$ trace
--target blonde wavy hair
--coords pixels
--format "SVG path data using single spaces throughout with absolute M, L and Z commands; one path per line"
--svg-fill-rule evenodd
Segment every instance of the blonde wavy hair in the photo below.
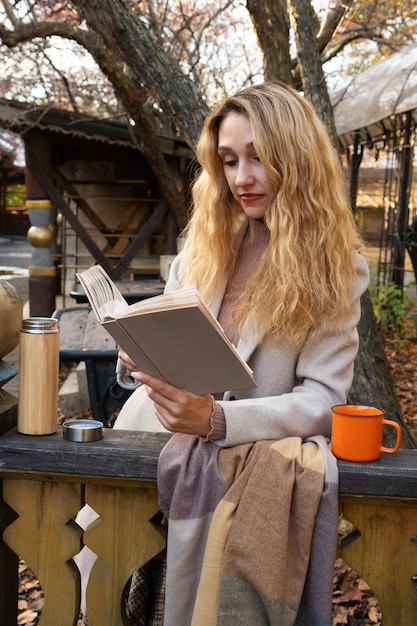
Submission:
M 187 241 L 181 286 L 195 284 L 209 304 L 218 294 L 236 263 L 240 243 L 237 235 L 246 217 L 231 193 L 225 178 L 223 163 L 217 152 L 219 126 L 228 113 L 237 112 L 246 116 L 250 122 L 256 153 L 275 186 L 276 196 L 266 213 L 264 220 L 270 232 L 270 241 L 255 271 L 248 281 L 235 307 L 233 318 L 242 336 L 247 322 L 263 336 L 273 337 L 278 344 L 284 339 L 295 345 L 301 342 L 309 330 L 315 329 L 324 316 L 341 325 L 350 311 L 351 303 L 350 297 L 355 274 L 353 252 L 361 246 L 361 240 L 354 222 L 339 157 L 332 145 L 326 128 L 310 104 L 293 89 L 281 82 L 269 82 L 247 88 L 228 98 L 207 118 L 195 154 L 201 168 L 192 188 L 193 210 L 186 232 Z

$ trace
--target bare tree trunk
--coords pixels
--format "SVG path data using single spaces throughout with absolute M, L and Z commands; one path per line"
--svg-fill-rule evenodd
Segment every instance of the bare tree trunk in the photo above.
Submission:
M 323 70 L 320 53 L 316 36 L 317 22 L 311 3 L 304 0 L 290 0 L 293 25 L 297 46 L 300 71 L 305 94 L 328 129 L 335 148 L 339 151 L 339 142 L 334 121 L 334 118 Z
M 360 348 L 355 363 L 355 371 L 353 384 L 349 396 L 349 403 L 356 404 L 372 405 L 384 410 L 387 418 L 400 424 L 402 431 L 402 448 L 411 448 L 415 447 L 409 432 L 403 420 L 401 408 L 397 399 L 394 385 L 389 366 L 373 312 L 371 300 L 367 291 L 362 298 L 362 314 L 358 329 L 360 337 Z M 395 436 L 392 428 L 386 428 L 384 432 L 384 445 L 390 447 L 394 445 Z
M 183 73 L 178 65 L 164 50 L 141 21 L 137 19 L 124 0 L 73 0 L 73 4 L 78 8 L 92 30 L 101 36 L 107 49 L 112 50 L 117 57 L 128 66 L 139 86 L 144 85 L 149 93 L 178 127 L 180 133 L 192 146 L 196 144 L 200 133 L 202 124 L 209 108 L 199 95 L 194 83 Z
M 251 17 L 263 55 L 264 63 L 264 75 L 266 80 L 279 79 L 288 84 L 292 84 L 292 65 L 289 48 L 289 18 L 285 0 L 264 0 L 262 3 L 257 0 L 247 0 L 247 9 Z

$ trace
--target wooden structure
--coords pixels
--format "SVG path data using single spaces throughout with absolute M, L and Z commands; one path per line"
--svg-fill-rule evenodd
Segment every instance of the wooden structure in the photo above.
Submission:
M 55 294 L 58 290 L 65 294 L 74 284 L 75 272 L 96 262 L 101 263 L 114 280 L 159 274 L 159 256 L 176 254 L 177 225 L 169 206 L 162 195 L 155 175 L 140 149 L 140 140 L 125 118 L 117 122 L 96 119 L 48 107 L 32 107 L 0 100 L 0 126 L 20 135 L 24 141 L 26 165 L 25 173 L 26 205 L 31 225 L 27 236 L 34 249 L 30 269 L 29 297 L 32 315 L 50 315 L 55 308 Z M 182 187 L 187 188 L 187 168 L 193 155 L 185 143 L 178 138 L 160 136 L 160 142 L 167 164 Z
M 404 285 L 405 255 L 408 249 L 413 265 L 417 266 L 417 246 L 408 246 L 408 235 L 412 219 L 417 213 L 416 202 L 412 200 L 413 173 L 417 168 L 413 168 L 414 153 L 417 140 L 417 43 L 406 47 L 353 77 L 330 95 L 334 113 L 337 133 L 350 167 L 350 188 L 352 208 L 356 213 L 358 190 L 360 185 L 361 165 L 365 152 L 370 152 L 376 159 L 381 152 L 386 156 L 384 181 L 381 187 L 379 205 L 381 220 L 379 251 L 378 283 L 386 285 L 392 281 L 402 289 Z
M 120 608 L 123 588 L 133 571 L 163 549 L 166 542 L 151 520 L 158 514 L 156 471 L 158 454 L 171 435 L 143 433 L 105 429 L 102 441 L 81 444 L 64 441 L 60 428 L 56 435 L 36 437 L 19 435 L 14 429 L 0 437 L 1 477 L 3 501 L 0 507 L 4 543 L 0 544 L 0 612 L 4 626 L 15 626 L 17 606 L 17 555 L 24 559 L 38 577 L 45 594 L 45 603 L 38 626 L 54 624 L 73 626 L 77 622 L 80 599 L 80 581 L 71 559 L 86 544 L 97 556 L 87 587 L 88 626 L 121 626 L 124 622 Z M 416 576 L 417 572 L 417 450 L 402 450 L 393 455 L 383 455 L 378 462 L 362 464 L 339 462 L 339 498 L 341 511 L 355 527 L 355 540 L 342 542 L 339 553 L 371 587 L 380 602 L 383 614 L 383 626 L 414 626 L 417 612 Z M 73 520 L 86 502 L 101 516 L 84 534 Z

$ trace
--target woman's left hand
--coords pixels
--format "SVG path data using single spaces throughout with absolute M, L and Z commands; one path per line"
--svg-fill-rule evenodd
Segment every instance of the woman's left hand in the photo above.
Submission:
M 204 437 L 210 429 L 210 421 L 213 408 L 213 399 L 211 395 L 207 395 L 199 396 L 172 386 L 154 377 L 136 371 L 131 374 L 133 378 L 140 381 L 146 388 L 147 393 L 149 397 L 154 403 L 157 418 L 166 429 L 172 432 L 177 432 Z

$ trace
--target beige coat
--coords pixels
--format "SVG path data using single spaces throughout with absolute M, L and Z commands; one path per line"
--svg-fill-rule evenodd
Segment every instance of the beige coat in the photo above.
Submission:
M 319 434 L 329 437 L 331 428 L 331 406 L 345 403 L 353 378 L 353 365 L 359 346 L 357 327 L 360 317 L 360 297 L 369 285 L 369 272 L 366 260 L 356 252 L 357 277 L 352 294 L 352 309 L 343 331 L 337 331 L 324 320 L 315 336 L 308 334 L 300 350 L 296 351 L 287 347 L 279 347 L 271 341 L 260 341 L 256 335 L 248 333 L 248 339 L 239 341 L 237 349 L 253 370 L 258 387 L 242 392 L 233 389 L 225 393 L 221 405 L 224 411 L 226 422 L 226 439 L 216 443 L 225 446 L 232 446 L 264 439 L 279 439 L 290 436 L 306 437 Z M 155 416 L 152 403 L 146 394 L 144 388 L 140 387 L 131 396 L 122 409 L 115 423 L 115 428 L 148 431 L 165 431 Z M 166 291 L 177 290 L 182 258 L 181 252 L 172 264 Z M 211 306 L 213 312 L 217 317 L 224 294 L 219 292 L 218 300 Z

